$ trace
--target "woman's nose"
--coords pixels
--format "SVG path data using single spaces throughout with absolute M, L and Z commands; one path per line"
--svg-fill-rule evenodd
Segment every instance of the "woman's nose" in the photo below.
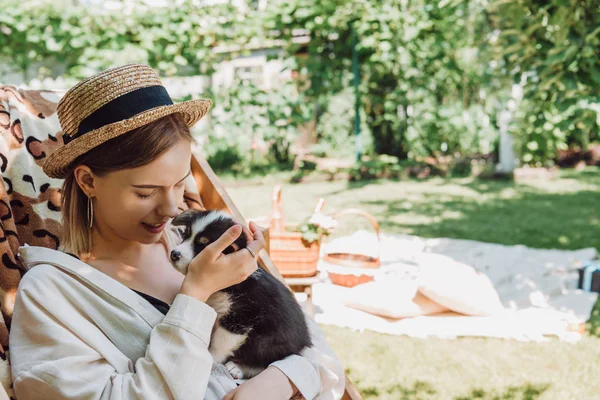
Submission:
M 165 216 L 169 218 L 174 218 L 180 213 L 178 208 L 179 202 L 174 194 L 166 194 L 164 201 L 158 211 L 161 216 Z

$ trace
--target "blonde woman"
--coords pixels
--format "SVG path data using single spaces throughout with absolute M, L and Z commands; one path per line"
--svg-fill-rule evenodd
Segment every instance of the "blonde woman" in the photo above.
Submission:
M 99 399 L 288 399 L 293 397 L 326 399 L 341 398 L 344 388 L 344 371 L 309 318 L 314 346 L 297 355 L 275 362 L 259 375 L 239 385 L 222 365 L 215 365 L 207 348 L 217 313 L 204 302 L 212 293 L 242 281 L 256 269 L 255 254 L 263 248 L 264 240 L 256 226 L 250 225 L 248 250 L 244 249 L 229 255 L 221 254 L 246 228 L 233 227 L 192 261 L 185 277 L 171 266 L 168 256 L 172 241 L 169 225 L 183 199 L 184 183 L 190 172 L 192 138 L 188 129 L 206 114 L 210 106 L 209 100 L 193 100 L 174 105 L 154 70 L 144 65 L 130 64 L 101 72 L 75 85 L 59 102 L 57 112 L 63 132 L 63 145 L 49 155 L 42 168 L 49 177 L 64 179 L 63 189 L 61 251 L 29 246 L 20 248 L 20 260 L 29 269 L 19 284 L 10 336 L 10 351 L 14 389 L 18 400 Z

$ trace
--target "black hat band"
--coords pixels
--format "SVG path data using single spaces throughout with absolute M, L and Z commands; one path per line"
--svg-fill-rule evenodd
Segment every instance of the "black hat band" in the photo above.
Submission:
M 63 135 L 63 140 L 65 145 L 77 138 L 89 132 L 110 124 L 131 118 L 140 113 L 156 107 L 172 105 L 173 102 L 166 90 L 164 86 L 157 85 L 138 89 L 118 97 L 106 104 L 102 106 L 81 121 L 77 132 L 72 135 Z

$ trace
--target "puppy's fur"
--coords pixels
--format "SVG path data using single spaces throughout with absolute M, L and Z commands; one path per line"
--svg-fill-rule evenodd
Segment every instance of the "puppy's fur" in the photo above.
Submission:
M 243 374 L 243 378 L 250 378 L 258 374 L 271 363 L 293 354 L 299 354 L 304 348 L 312 345 L 308 329 L 302 310 L 291 292 L 279 281 L 270 274 L 259 267 L 250 277 L 243 282 L 215 293 L 208 298 L 207 304 L 217 311 L 217 319 L 213 331 L 209 349 L 216 363 L 224 364 L 233 362 Z M 182 242 L 171 251 L 171 261 L 175 268 L 185 274 L 190 261 L 209 244 L 216 240 L 236 222 L 228 215 L 218 211 L 209 211 L 187 210 L 173 220 L 172 224 L 181 234 Z M 223 253 L 228 254 L 246 247 L 247 241 L 246 236 L 243 232 L 233 245 L 228 247 Z

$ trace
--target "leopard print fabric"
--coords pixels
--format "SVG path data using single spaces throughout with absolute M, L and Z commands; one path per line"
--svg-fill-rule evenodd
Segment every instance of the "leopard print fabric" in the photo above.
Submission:
M 50 178 L 43 172 L 42 165 L 47 155 L 62 144 L 62 133 L 55 109 L 65 91 L 33 90 L 25 90 L 9 85 L 0 85 L 0 171 L 3 184 L 0 189 L 0 380 L 8 395 L 13 398 L 8 360 L 8 336 L 16 291 L 24 270 L 15 256 L 19 246 L 26 244 L 57 249 L 60 243 L 59 230 L 62 180 Z M 181 211 L 190 208 L 203 209 L 202 203 L 194 180 L 191 175 L 186 182 L 184 201 L 179 207 Z M 9 397 L 2 394 L 0 388 L 0 399 Z

